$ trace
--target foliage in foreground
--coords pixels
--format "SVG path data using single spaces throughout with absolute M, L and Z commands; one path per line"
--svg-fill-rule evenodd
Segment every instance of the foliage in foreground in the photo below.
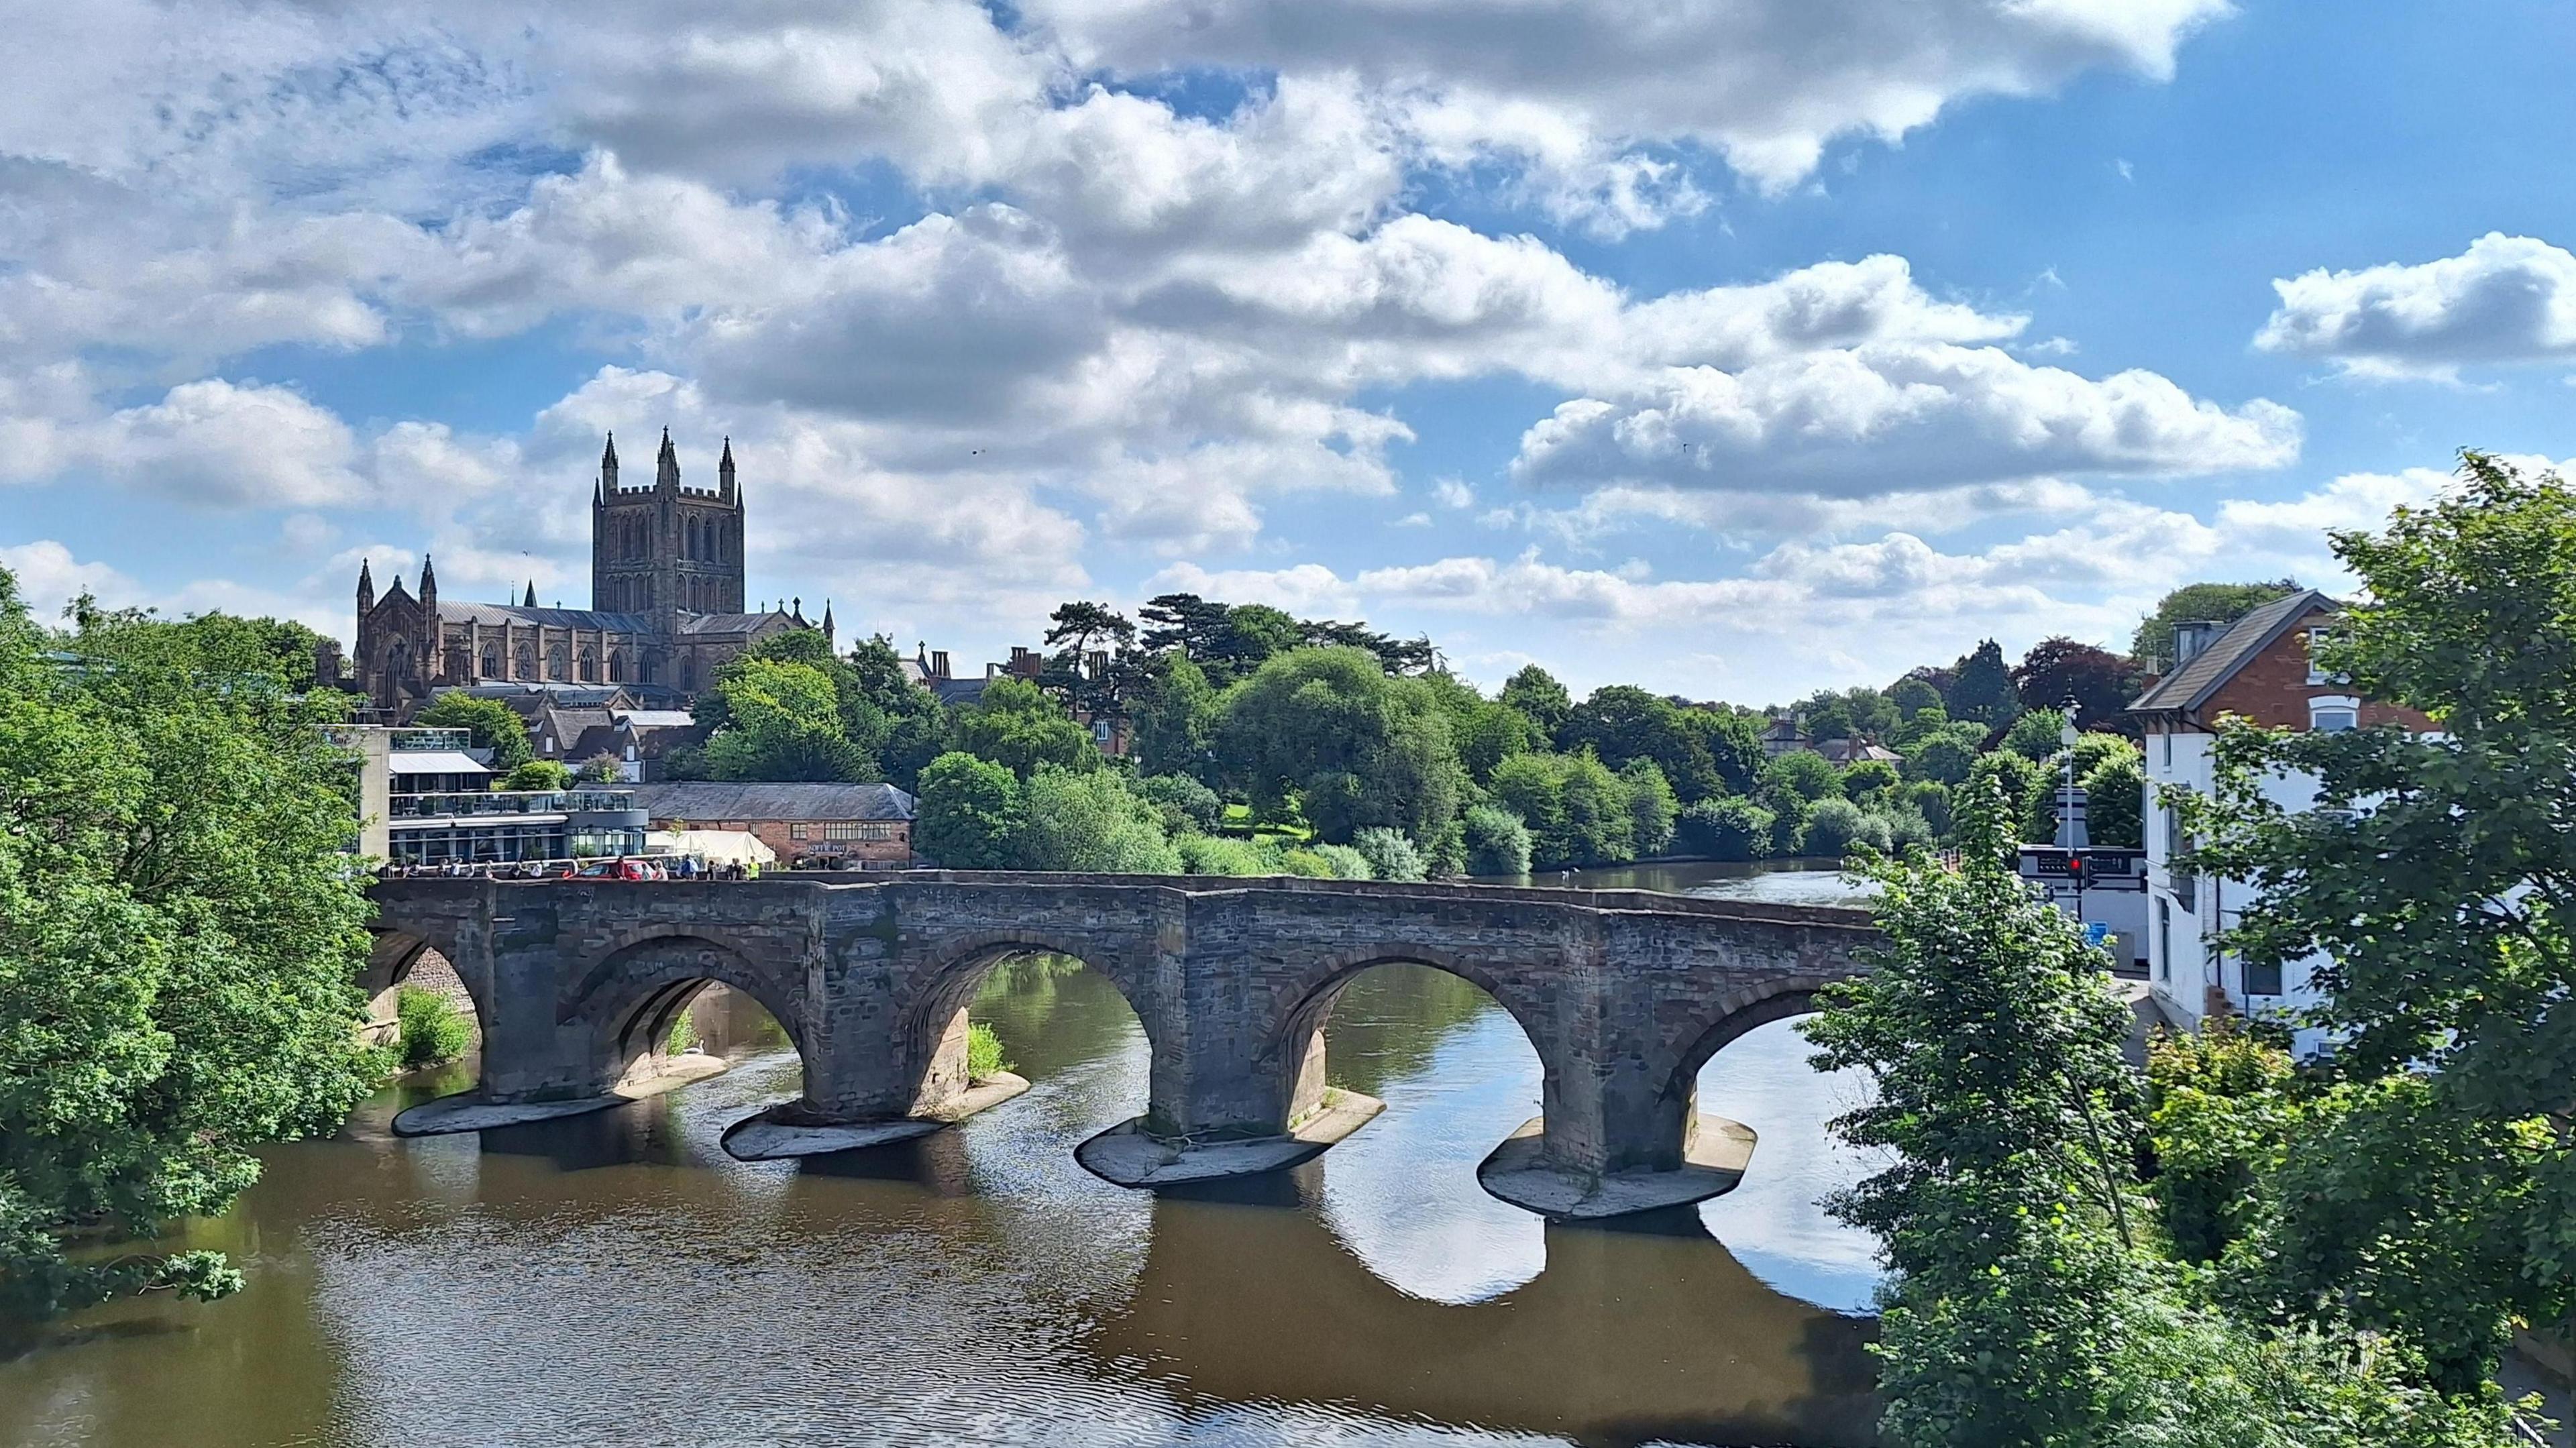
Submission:
M 1901 1448 L 2015 1448 L 2063 1445 L 2499 1448 L 2510 1442 L 2507 1407 L 2493 1386 L 2445 1396 L 2408 1338 L 2360 1333 L 2329 1319 L 2289 1328 L 2233 1310 L 2208 1277 L 2162 1255 L 2152 1205 L 2134 1174 L 2143 1103 L 2119 1052 L 2129 1018 L 2076 926 L 2017 882 L 2006 863 L 2011 813 L 1998 781 L 1983 782 L 1961 802 L 1961 868 L 1946 871 L 1923 854 L 1869 862 L 1885 943 L 1872 974 L 1831 989 L 1809 1030 L 1819 1069 L 1867 1069 L 1876 1099 L 1832 1124 L 1845 1141 L 1889 1156 L 1888 1167 L 1828 1201 L 1832 1213 L 1879 1236 L 1892 1275 L 1882 1291 L 1882 1433 Z
M 970 1082 L 984 1082 L 1009 1069 L 1011 1065 L 1003 1045 L 993 1027 L 985 1022 L 970 1022 L 967 1043 L 968 1073 Z
M 180 625 L 136 622 L 86 646 L 115 666 L 60 674 L 35 658 L 42 641 L 0 570 L 0 1316 L 44 1318 L 129 1292 L 162 1286 L 214 1297 L 240 1284 L 218 1253 L 161 1254 L 144 1246 L 177 1217 L 221 1212 L 259 1175 L 254 1146 L 333 1128 L 373 1084 L 382 1062 L 356 1038 L 365 1006 L 353 984 L 366 952 L 367 904 L 344 847 L 355 830 L 345 761 L 315 726 L 323 711 L 296 700 L 279 676 L 215 672 Z

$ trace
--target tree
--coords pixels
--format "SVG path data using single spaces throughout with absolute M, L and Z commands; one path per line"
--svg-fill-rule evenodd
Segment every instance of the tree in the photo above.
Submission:
M 2073 700 L 2076 726 L 2084 730 L 2111 729 L 2133 734 L 2137 731 L 2125 712 L 2144 684 L 2144 674 L 2133 659 L 2058 635 L 2034 645 L 2010 675 L 2024 709 L 2057 709 Z
M 991 681 L 976 702 L 959 710 L 950 733 L 958 749 L 1007 767 L 1025 783 L 1041 767 L 1050 765 L 1078 772 L 1101 767 L 1101 757 L 1091 735 L 1033 683 L 1008 677 Z
M 1165 835 L 1154 807 L 1135 797 L 1115 774 L 1096 769 L 1077 772 L 1044 765 L 1031 777 L 1024 792 L 1025 816 L 1017 837 L 1016 862 L 1021 869 L 1089 873 L 1181 873 L 1183 860 Z
M 1522 818 L 1494 805 L 1480 805 L 1469 808 L 1462 819 L 1466 872 L 1479 876 L 1522 876 L 1528 874 L 1532 861 L 1532 840 Z
M 452 690 L 439 695 L 416 713 L 411 723 L 420 728 L 460 729 L 469 733 L 469 747 L 491 751 L 490 768 L 502 775 L 533 758 L 526 726 L 517 713 L 499 699 L 472 696 L 460 690 Z
M 518 766 L 503 778 L 497 787 L 512 791 L 560 791 L 570 787 L 573 772 L 561 762 L 533 759 Z
M 1222 710 L 1220 696 L 1198 664 L 1186 655 L 1177 653 L 1157 658 L 1133 717 L 1132 748 L 1140 770 L 1150 775 L 1184 775 L 1211 785 L 1215 779 L 1214 736 Z
M 1508 678 L 1500 691 L 1499 701 L 1517 711 L 1530 720 L 1547 740 L 1556 742 L 1572 711 L 1572 701 L 1564 685 L 1538 665 L 1529 663 Z
M 337 706 L 161 663 L 194 645 L 130 637 L 114 671 L 58 672 L 37 660 L 41 637 L 18 602 L 14 578 L 0 569 L 0 1185 L 0 1315 L 43 1318 L 152 1286 L 208 1298 L 237 1288 L 240 1278 L 215 1252 L 162 1253 L 146 1245 L 180 1217 L 221 1213 L 259 1174 L 256 1146 L 333 1129 L 375 1082 L 382 1061 L 356 1039 L 365 1006 L 353 984 L 368 950 L 363 874 L 349 867 L 357 820 L 346 790 L 350 764 L 319 728 Z
M 1841 772 L 1840 791 L 1846 798 L 1866 803 L 1874 796 L 1893 790 L 1900 782 L 1900 773 L 1896 766 L 1882 760 L 1864 759 L 1848 766 Z
M 1184 774 L 1148 775 L 1137 781 L 1133 792 L 1157 811 L 1166 833 L 1173 836 L 1213 833 L 1221 824 L 1226 805 L 1214 791 L 1196 779 Z
M 1841 796 L 1842 784 L 1839 772 L 1820 755 L 1811 751 L 1799 750 L 1785 753 L 1767 762 L 1762 774 L 1761 791 L 1765 794 L 1792 796 L 1804 804 Z
M 2143 848 L 2143 802 L 2146 784 L 2142 755 L 2133 749 L 2124 754 L 2105 758 L 2078 774 L 2078 784 L 2086 791 L 2088 836 L 2093 844 L 2121 848 Z
M 1874 689 L 1861 687 L 1843 691 L 1821 690 L 1796 706 L 1804 730 L 1813 739 L 1859 738 L 1878 739 L 1890 735 L 1899 723 L 1900 713 L 1887 696 Z
M 1124 720 L 1130 699 L 1146 684 L 1146 661 L 1134 651 L 1136 624 L 1103 604 L 1081 601 L 1064 603 L 1053 612 L 1043 642 L 1057 650 L 1046 666 L 1040 682 L 1068 706 L 1095 719 Z
M 874 740 L 853 736 L 853 741 L 872 753 L 886 780 L 909 790 L 916 784 L 921 768 L 948 749 L 948 715 L 928 689 L 914 681 L 889 639 L 880 633 L 856 644 L 845 658 L 855 696 L 866 703 L 882 722 L 883 733 Z
M 1626 790 L 1631 831 L 1629 845 L 1634 857 L 1659 855 L 1668 847 L 1674 835 L 1679 804 L 1672 789 L 1653 761 L 1642 757 L 1629 760 L 1617 771 Z
M 1720 860 L 1739 861 L 1762 859 L 1771 853 L 1776 815 L 1749 800 L 1730 797 L 1703 801 L 1683 809 L 1677 823 L 1677 835 L 1685 851 Z
M 2034 761 L 2044 761 L 2058 754 L 2063 747 L 2061 739 L 2067 724 L 2066 714 L 2054 708 L 2040 708 L 2024 713 L 2013 721 L 2002 742 L 2003 749 Z
M 848 738 L 832 678 L 811 665 L 759 658 L 731 660 L 710 692 L 719 699 L 726 722 L 712 733 L 704 746 L 706 765 L 712 777 L 724 780 L 841 781 L 866 779 L 873 772 L 872 763 Z
M 1616 863 L 1635 858 L 1636 819 L 1632 809 L 1629 782 L 1588 754 L 1528 754 L 1506 760 L 1496 769 L 1490 790 L 1496 803 L 1524 819 L 1531 836 L 1534 863 L 1540 867 Z
M 2055 777 L 2042 765 L 2018 753 L 2000 750 L 1979 757 L 1957 793 L 1982 797 L 1990 787 L 2000 792 L 2009 807 L 2008 821 L 2029 838 L 2035 833 L 2045 795 L 2054 787 Z
M 1979 746 L 1988 731 L 1981 725 L 1962 723 L 1936 729 L 1903 748 L 1903 774 L 1910 780 L 1927 780 L 1954 787 L 1965 780 L 1979 756 Z
M 1633 686 L 1611 685 L 1599 688 L 1571 712 L 1561 734 L 1561 746 L 1570 751 L 1592 750 L 1605 765 L 1616 768 L 1638 758 L 1653 760 L 1680 799 L 1692 802 L 1726 792 L 1708 743 L 1715 716 L 1679 708 L 1668 700 Z M 1698 713 L 1707 723 L 1684 718 Z
M 963 752 L 950 752 L 934 760 L 920 772 L 914 831 L 915 845 L 922 854 L 944 866 L 959 869 L 1013 869 L 1018 857 L 1018 836 L 1027 818 L 1020 783 L 1009 769 Z
M 74 629 L 67 643 L 72 652 L 89 656 L 127 660 L 218 679 L 254 675 L 265 676 L 286 690 L 302 692 L 314 686 L 320 634 L 298 622 L 267 617 L 244 617 L 213 611 L 173 621 L 161 619 L 150 609 L 105 610 L 85 591 L 64 610 Z
M 1370 878 L 1403 882 L 1423 881 L 1427 876 L 1427 866 L 1422 854 L 1412 841 L 1398 831 L 1374 826 L 1355 831 L 1353 846 L 1366 861 L 1370 869 Z
M 1480 784 L 1488 780 L 1495 765 L 1504 758 L 1546 747 L 1546 737 L 1525 714 L 1497 701 L 1485 699 L 1470 683 L 1444 670 L 1423 675 L 1423 682 L 1449 719 L 1451 735 L 1461 763 L 1469 778 Z
M 1921 677 L 1909 675 L 1895 682 L 1887 692 L 1890 702 L 1895 706 L 1901 721 L 1909 722 L 1927 708 L 1946 708 L 1941 691 Z
M 2335 1034 L 2334 1075 L 2347 1084 L 2307 1135 L 2337 1141 L 2340 1160 L 2301 1163 L 2301 1198 L 2282 1191 L 2273 1238 L 2289 1299 L 2319 1309 L 2350 1296 L 2349 1276 L 2371 1262 L 2365 1321 L 2416 1335 L 2454 1388 L 2490 1373 L 2510 1319 L 2563 1322 L 2576 1302 L 2576 1119 L 2568 1116 L 2567 1062 L 2576 1059 L 2576 857 L 2566 849 L 2566 820 L 2576 816 L 2576 628 L 2576 493 L 2554 475 L 2527 476 L 2472 451 L 2453 490 L 2426 507 L 2397 509 L 2382 534 L 2336 533 L 2333 550 L 2363 586 L 2322 655 L 2358 695 L 2430 715 L 2438 734 L 2383 727 L 2331 733 L 2276 733 L 2233 722 L 2216 742 L 2215 797 L 2173 799 L 2202 841 L 2196 868 L 2252 883 L 2240 925 L 2224 942 L 2251 967 L 2295 965 L 2322 951 L 2312 982 L 2327 995 L 2306 1022 Z M 2283 775 L 2316 779 L 2314 809 L 2286 810 L 2265 784 Z
M 1457 811 L 1461 778 L 1444 713 L 1424 680 L 1389 677 L 1373 656 L 1357 649 L 1301 649 L 1272 658 L 1228 695 L 1216 750 L 1223 774 L 1239 785 L 1264 817 L 1283 818 L 1295 806 L 1326 842 L 1345 843 L 1359 827 L 1384 824 L 1423 840 L 1443 831 Z
M 2004 663 L 2000 647 L 1994 639 L 1986 639 L 1957 663 L 1954 681 L 1944 698 L 1949 715 L 1954 719 L 1979 723 L 1992 727 L 2008 724 L 2021 710 L 2020 696 Z
M 2129 653 L 2151 674 L 2169 670 L 2177 656 L 2174 637 L 2174 624 L 2193 621 L 2232 622 L 2262 605 L 2300 591 L 2301 586 L 2295 579 L 2285 578 L 2276 581 L 2249 583 L 2195 583 L 2169 592 L 2136 628 Z

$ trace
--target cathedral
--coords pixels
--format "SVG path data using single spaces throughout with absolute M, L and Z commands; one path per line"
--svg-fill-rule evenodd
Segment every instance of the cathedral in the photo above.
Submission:
M 397 578 L 380 598 L 365 562 L 357 582 L 355 662 L 361 687 L 376 708 L 404 718 L 437 691 L 454 687 L 509 684 L 619 685 L 631 695 L 669 700 L 692 694 L 712 679 L 715 668 L 762 638 L 808 625 L 800 610 L 744 611 L 744 504 L 728 439 L 713 490 L 683 486 L 674 448 L 665 428 L 651 486 L 623 487 L 612 435 L 605 448 L 594 488 L 591 608 L 540 608 L 532 582 L 518 605 L 441 601 L 431 560 L 424 558 L 415 595 Z M 819 628 L 829 637 L 833 627 L 828 606 Z

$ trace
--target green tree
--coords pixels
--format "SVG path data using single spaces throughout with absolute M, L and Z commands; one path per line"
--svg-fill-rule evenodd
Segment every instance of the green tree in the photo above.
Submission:
M 511 791 L 560 791 L 570 787 L 573 772 L 561 762 L 533 759 L 516 767 L 500 780 L 497 788 Z
M 473 696 L 458 689 L 442 693 L 417 712 L 411 722 L 421 728 L 457 729 L 468 731 L 470 747 L 491 751 L 490 768 L 502 775 L 533 758 L 526 725 L 517 713 L 499 699 Z
M 1130 619 L 1103 604 L 1079 600 L 1061 605 L 1052 613 L 1043 641 L 1054 649 L 1040 682 L 1068 706 L 1094 720 L 1126 720 L 1131 703 L 1148 683 L 1147 657 L 1135 648 L 1137 629 Z
M 1946 708 L 1941 692 L 1927 681 L 1919 677 L 1909 675 L 1890 687 L 1887 696 L 1898 712 L 1901 721 L 1909 723 L 1927 708 L 1944 709 L 1946 719 Z
M 1271 659 L 1229 694 L 1218 734 L 1218 757 L 1224 772 L 1267 818 L 1284 818 L 1292 806 L 1300 810 L 1323 840 L 1340 844 L 1365 825 L 1385 825 L 1422 840 L 1443 831 L 1457 811 L 1461 780 L 1446 717 L 1425 680 L 1391 677 L 1364 650 L 1300 649 Z
M 156 1285 L 203 1298 L 232 1290 L 240 1280 L 217 1253 L 161 1254 L 142 1245 L 180 1217 L 221 1213 L 259 1174 L 256 1146 L 333 1129 L 375 1082 L 383 1061 L 355 1037 L 365 1006 L 353 984 L 366 956 L 369 907 L 347 854 L 357 825 L 346 791 L 350 764 L 319 729 L 331 705 L 151 661 L 151 646 L 122 653 L 116 670 L 61 674 L 36 660 L 40 637 L 0 570 L 0 1315 L 41 1318 Z
M 1572 712 L 1572 700 L 1564 685 L 1538 665 L 1529 663 L 1508 678 L 1500 691 L 1499 702 L 1515 710 L 1531 721 L 1546 740 L 1556 743 Z
M 2336 533 L 2332 547 L 2367 599 L 2345 612 L 2323 658 L 2362 697 L 2413 708 L 2439 722 L 2437 734 L 2388 727 L 2329 733 L 2273 733 L 2238 722 L 2220 732 L 2213 799 L 2175 798 L 2202 844 L 2198 868 L 2253 884 L 2227 945 L 2251 967 L 2293 969 L 2314 952 L 2325 957 L 2312 979 L 2327 995 L 2308 1022 L 2336 1034 L 2337 1123 L 2305 1134 L 2339 1141 L 2339 1160 L 2301 1163 L 2304 1198 L 2282 1191 L 2276 1249 L 2290 1299 L 2320 1306 L 2353 1297 L 2352 1271 L 2371 1263 L 2366 1320 L 2415 1335 L 2455 1389 L 2490 1373 L 2510 1318 L 2563 1323 L 2576 1308 L 2576 1123 L 2569 1113 L 2568 1063 L 2576 1060 L 2576 856 L 2565 845 L 2576 794 L 2576 493 L 2554 475 L 2524 476 L 2498 460 L 2467 452 L 2458 486 L 2429 506 L 2397 509 L 2382 534 Z M 2284 774 L 2317 780 L 2314 809 L 2284 810 L 2265 785 Z
M 2067 723 L 2066 714 L 2054 708 L 2041 708 L 2023 713 L 2013 721 L 2002 742 L 2002 748 L 2034 761 L 2045 761 L 2057 755 L 2063 747 L 2061 737 Z
M 2087 794 L 2087 832 L 2092 843 L 2108 847 L 2143 848 L 2143 805 L 2146 781 L 2142 755 L 2133 749 L 2125 754 L 2108 756 L 2078 774 L 2078 782 Z M 2055 822 L 2052 809 L 2048 825 L 2053 839 Z
M 1006 768 L 960 751 L 940 756 L 920 772 L 913 835 L 918 851 L 944 867 L 962 869 L 1010 869 L 1018 860 L 1018 837 L 1027 817 L 1020 781 Z
M 2026 840 L 2038 832 L 2045 797 L 2053 788 L 2057 778 L 2045 766 L 2015 752 L 1999 750 L 1979 757 L 1957 793 L 1982 795 L 1990 785 L 2000 791 L 2011 809 L 2009 817 Z
M 1793 797 L 1802 803 L 1841 797 L 1842 784 L 1839 772 L 1820 755 L 1810 751 L 1800 750 L 1783 754 L 1769 761 L 1764 768 L 1760 787 L 1764 794 Z
M 1370 867 L 1370 878 L 1403 882 L 1421 881 L 1427 878 L 1427 864 L 1421 852 L 1410 839 L 1397 831 L 1383 827 L 1367 827 L 1355 832 L 1353 845 Z
M 1182 860 L 1165 835 L 1155 808 L 1134 796 L 1119 777 L 1105 770 L 1071 771 L 1045 765 L 1030 778 L 1024 792 L 1024 821 L 1017 835 L 1017 864 L 1022 869 L 1087 873 L 1177 874 L 1182 872 Z
M 1050 766 L 1079 772 L 1101 768 L 1101 755 L 1089 732 L 1074 721 L 1035 684 L 1008 677 L 992 681 L 974 703 L 958 711 L 951 733 L 958 749 L 1007 767 L 1025 783 L 1041 767 Z
M 1685 851 L 1720 860 L 1738 861 L 1764 858 L 1771 854 L 1776 817 L 1773 812 L 1744 798 L 1728 797 L 1698 802 L 1681 811 L 1676 833 Z
M 1132 748 L 1140 770 L 1149 775 L 1183 775 L 1212 785 L 1215 780 L 1214 736 L 1223 709 L 1220 696 L 1198 664 L 1184 654 L 1174 653 L 1158 658 L 1133 714 Z
M 1841 775 L 1840 791 L 1846 798 L 1865 803 L 1871 802 L 1874 797 L 1894 790 L 1900 782 L 1900 773 L 1896 766 L 1881 760 L 1870 759 L 1856 762 L 1844 768 Z
M 1687 710 L 1635 686 L 1613 685 L 1601 687 L 1572 711 L 1562 731 L 1561 747 L 1571 754 L 1590 748 L 1611 769 L 1641 758 L 1654 761 L 1680 800 L 1692 802 L 1726 792 L 1727 782 L 1720 774 L 1709 745 L 1716 717 L 1703 711 Z
M 1944 699 L 1951 718 L 1978 723 L 1993 727 L 2010 723 L 2021 710 L 2019 693 L 2012 681 L 1997 641 L 1987 638 L 1957 663 L 1953 682 Z
M 1634 758 L 1623 764 L 1617 772 L 1626 791 L 1630 830 L 1629 848 L 1633 858 L 1660 854 L 1672 843 L 1680 805 L 1673 790 L 1652 759 Z
M 1493 767 L 1503 758 L 1548 747 L 1545 734 L 1523 712 L 1499 702 L 1484 698 L 1471 684 L 1442 669 L 1423 675 L 1424 684 L 1449 718 L 1451 735 L 1462 767 L 1470 778 L 1480 784 L 1490 777 Z
M 1886 821 L 1847 799 L 1831 798 L 1817 801 L 1807 815 L 1798 846 L 1800 854 L 1837 860 L 1863 846 L 1883 852 L 1892 846 L 1892 834 Z
M 1471 806 L 1462 818 L 1466 873 L 1478 876 L 1525 876 L 1531 868 L 1533 847 L 1530 834 L 1520 817 L 1496 805 Z
M 1192 833 L 1213 833 L 1222 822 L 1225 808 L 1223 800 L 1210 788 L 1186 774 L 1149 775 L 1137 781 L 1133 792 L 1156 810 L 1167 834 L 1175 836 Z
M 1987 732 L 1984 726 L 1959 722 L 1934 729 L 1899 750 L 1904 756 L 1903 772 L 1908 780 L 1929 780 L 1951 787 L 1965 781 L 1979 756 L 1979 747 Z
M 1531 836 L 1534 863 L 1540 868 L 1624 862 L 1635 857 L 1635 821 L 1628 782 L 1590 754 L 1528 754 L 1505 760 L 1495 771 L 1491 791 L 1495 802 L 1524 820 Z
M 859 642 L 845 657 L 853 692 L 881 722 L 882 733 L 872 738 L 854 732 L 851 739 L 874 757 L 885 779 L 910 791 L 917 782 L 921 768 L 949 749 L 947 713 L 928 689 L 914 681 L 889 639 L 881 633 Z M 855 712 L 845 704 L 845 719 Z
M 731 660 L 710 693 L 720 700 L 725 723 L 709 736 L 703 750 L 707 768 L 714 778 L 726 780 L 842 781 L 867 779 L 873 764 L 849 739 L 832 677 L 813 665 L 760 658 Z
M 2285 578 L 2277 581 L 2249 583 L 2195 583 L 2169 592 L 2135 630 L 2129 654 L 2153 672 L 2169 671 L 2176 656 L 2173 628 L 2176 623 L 2199 621 L 2230 623 L 2262 605 L 2300 591 L 2301 585 L 2295 579 Z

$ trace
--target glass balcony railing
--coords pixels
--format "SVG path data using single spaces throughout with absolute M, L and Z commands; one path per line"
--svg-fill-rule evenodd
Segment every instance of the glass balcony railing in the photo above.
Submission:
M 603 790 L 575 790 L 567 791 L 495 791 L 393 795 L 387 808 L 390 819 L 405 819 L 544 814 L 580 814 L 627 812 L 635 810 L 634 797 L 630 792 Z
M 390 746 L 394 751 L 448 752 L 465 752 L 470 746 L 470 732 L 462 729 L 406 728 L 391 731 Z

